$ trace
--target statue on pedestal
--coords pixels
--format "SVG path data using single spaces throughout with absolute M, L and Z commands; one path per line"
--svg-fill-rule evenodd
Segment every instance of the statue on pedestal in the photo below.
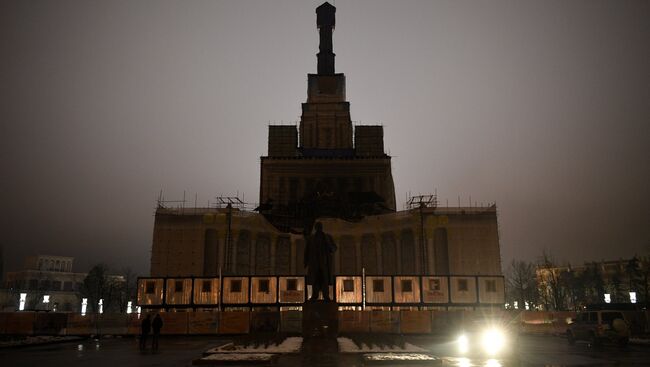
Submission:
M 336 244 L 331 236 L 323 232 L 322 223 L 318 222 L 315 225 L 315 232 L 311 235 L 309 230 L 305 232 L 305 239 L 304 266 L 308 268 L 306 282 L 306 284 L 312 286 L 312 295 L 309 301 L 314 301 L 318 300 L 321 293 L 323 294 L 323 298 L 326 302 L 330 302 L 329 291 L 329 286 L 334 284 L 333 268 L 334 264 L 333 255 L 337 248 Z

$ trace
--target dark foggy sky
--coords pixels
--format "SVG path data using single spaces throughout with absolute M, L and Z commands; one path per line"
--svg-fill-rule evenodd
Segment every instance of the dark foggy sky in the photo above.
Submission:
M 148 273 L 155 200 L 161 188 L 169 199 L 198 194 L 200 205 L 219 194 L 245 193 L 246 201 L 258 201 L 259 156 L 266 154 L 267 123 L 298 122 L 301 102 L 306 100 L 306 73 L 315 72 L 318 43 L 314 9 L 322 1 L 19 1 L 0 1 L 0 242 L 4 244 L 6 268 L 17 269 L 27 254 L 75 255 L 77 271 L 103 260 L 115 268 L 129 266 L 144 274 Z M 393 172 L 400 209 L 407 192 L 418 193 L 437 191 L 442 204 L 457 205 L 457 201 L 498 202 L 502 261 L 518 258 L 533 260 L 546 248 L 560 260 L 576 262 L 626 257 L 650 251 L 650 1 L 419 1 L 339 0 L 334 44 L 337 71 L 346 73 L 348 98 L 354 122 L 385 125 L 385 146 L 393 157 Z

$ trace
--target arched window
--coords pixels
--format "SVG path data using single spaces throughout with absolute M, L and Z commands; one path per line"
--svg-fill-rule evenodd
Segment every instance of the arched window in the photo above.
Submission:
M 416 264 L 415 243 L 413 231 L 410 229 L 406 229 L 401 232 L 400 244 L 402 272 L 404 274 L 416 274 Z
M 434 234 L 434 253 L 435 269 L 435 273 L 440 275 L 449 274 L 449 262 L 448 247 L 448 243 L 447 228 L 436 228 Z
M 394 233 L 390 232 L 386 233 L 382 234 L 382 240 L 381 244 L 382 254 L 382 270 L 384 275 L 397 275 L 397 258 L 396 239 Z
M 365 270 L 366 274 L 373 275 L 378 275 L 377 247 L 375 237 L 373 234 L 363 234 L 361 242 L 362 266 Z
M 218 256 L 219 252 L 218 243 L 218 232 L 214 229 L 208 229 L 205 231 L 204 244 L 204 257 L 203 276 L 216 276 L 218 273 Z

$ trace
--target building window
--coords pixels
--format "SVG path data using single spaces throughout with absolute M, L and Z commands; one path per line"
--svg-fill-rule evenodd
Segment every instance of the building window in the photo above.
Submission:
M 268 293 L 270 292 L 269 287 L 270 289 L 270 284 L 271 282 L 267 279 L 260 279 L 260 281 L 258 287 L 257 287 L 259 292 L 262 293 Z
M 354 292 L 354 280 L 350 279 L 347 279 L 343 280 L 343 292 Z
M 496 280 L 486 280 L 485 283 L 486 288 L 486 292 L 496 292 Z
M 297 279 L 287 279 L 287 286 L 286 286 L 288 291 L 296 291 L 297 289 Z
M 206 293 L 211 292 L 211 281 L 207 280 L 203 280 L 202 285 L 202 292 Z
M 401 289 L 403 293 L 409 292 L 413 292 L 412 280 L 408 279 L 402 279 L 401 282 Z
M 71 281 L 65 281 L 63 284 L 63 290 L 66 291 L 72 291 L 73 287 L 73 285 Z
M 62 285 L 61 281 L 53 281 L 52 284 L 52 290 L 56 291 L 60 291 L 61 289 L 61 285 Z
M 155 292 L 155 281 L 147 281 L 145 284 L 145 294 L 154 294 Z
M 234 279 L 230 280 L 230 291 L 233 293 L 241 293 L 242 291 L 242 281 L 239 279 Z
M 467 279 L 458 279 L 457 283 L 458 287 L 458 291 L 468 291 L 468 283 Z
M 181 280 L 176 280 L 175 282 L 175 286 L 174 288 L 177 293 L 183 292 L 183 281 Z
M 30 279 L 28 282 L 28 289 L 30 290 L 34 290 L 38 289 L 38 280 L 36 279 Z
M 373 293 L 374 292 L 384 292 L 384 280 L 382 279 L 373 279 L 372 284 Z
M 429 289 L 433 291 L 440 291 L 441 289 L 440 279 L 429 279 Z
M 42 280 L 41 282 L 40 289 L 43 290 L 47 290 L 51 289 L 51 281 L 49 280 Z

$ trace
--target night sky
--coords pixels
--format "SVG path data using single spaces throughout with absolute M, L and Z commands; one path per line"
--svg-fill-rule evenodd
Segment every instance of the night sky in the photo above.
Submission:
M 155 201 L 161 189 L 167 199 L 182 199 L 184 190 L 192 206 L 196 193 L 200 207 L 219 194 L 241 196 L 251 203 L 258 201 L 260 155 L 265 155 L 268 123 L 297 123 L 306 94 L 306 73 L 315 73 L 318 44 L 315 9 L 322 1 L 0 1 L 0 242 L 4 245 L 5 269 L 19 269 L 26 254 L 74 255 L 76 270 L 83 271 L 101 261 L 116 269 L 127 266 L 148 275 Z M 650 1 L 518 1 L 420 1 L 338 0 L 334 44 L 337 71 L 347 75 L 347 94 L 355 124 L 383 124 L 387 152 L 393 156 L 393 171 L 399 208 L 407 195 L 437 191 L 441 205 L 461 205 L 498 203 L 502 261 L 516 259 L 535 260 L 545 249 L 562 261 L 575 262 L 623 258 L 650 253 Z

